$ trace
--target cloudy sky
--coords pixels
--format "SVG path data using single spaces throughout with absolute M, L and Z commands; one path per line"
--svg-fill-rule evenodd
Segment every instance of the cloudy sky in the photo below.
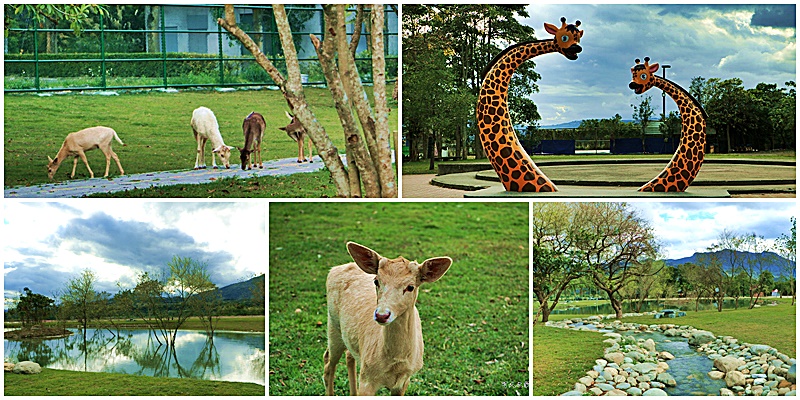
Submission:
M 790 218 L 796 215 L 796 203 L 792 201 L 776 201 L 762 202 L 727 202 L 723 203 L 705 202 L 642 202 L 628 203 L 635 209 L 639 210 L 642 216 L 650 221 L 657 237 L 663 247 L 663 255 L 669 259 L 677 259 L 690 256 L 696 252 L 703 252 L 717 240 L 724 228 L 736 234 L 745 234 L 754 233 L 772 242 L 783 234 L 790 234 L 791 223 Z
M 8 298 L 28 287 L 35 293 L 51 296 L 84 269 L 91 269 L 98 277 L 97 290 L 117 293 L 117 281 L 127 288 L 133 287 L 138 274 L 144 271 L 159 271 L 176 255 L 207 263 L 212 282 L 221 287 L 248 279 L 257 274 L 266 272 L 267 240 L 265 228 L 266 208 L 264 204 L 239 202 L 187 203 L 81 199 L 76 201 L 27 203 L 6 201 L 4 205 L 3 247 L 4 269 L 4 295 Z
M 632 104 L 638 104 L 643 97 L 637 96 L 628 87 L 631 77 L 630 69 L 636 58 L 650 57 L 652 62 L 671 65 L 666 77 L 687 89 L 693 77 L 742 78 L 745 88 L 753 88 L 759 82 L 774 83 L 781 87 L 789 80 L 796 81 L 796 9 L 794 4 L 778 5 L 550 5 L 532 5 L 527 8 L 530 18 L 520 21 L 535 28 L 538 39 L 550 38 L 543 28 L 544 21 L 559 26 L 562 15 L 571 23 L 580 19 L 584 33 L 581 42 L 583 51 L 575 62 L 557 54 L 546 54 L 533 59 L 542 78 L 539 82 L 540 92 L 532 96 L 542 117 L 541 125 L 549 125 L 584 119 L 608 118 L 618 113 L 625 119 L 632 119 Z M 643 95 L 650 95 L 658 115 L 662 109 L 661 90 L 652 89 Z M 667 98 L 667 112 L 677 110 L 676 104 Z

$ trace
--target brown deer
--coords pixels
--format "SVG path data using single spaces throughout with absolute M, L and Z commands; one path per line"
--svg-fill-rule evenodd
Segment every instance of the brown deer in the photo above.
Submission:
M 285 127 L 279 127 L 279 129 L 285 131 L 290 138 L 297 142 L 298 146 L 298 158 L 297 162 L 300 163 L 308 161 L 313 163 L 312 141 L 308 137 L 308 148 L 309 158 L 305 159 L 304 148 L 304 143 L 306 139 L 306 130 L 300 122 L 295 116 L 285 112 L 288 119 L 290 119 L 290 123 Z
M 253 111 L 244 119 L 242 128 L 245 140 L 244 148 L 237 148 L 240 153 L 241 166 L 242 170 L 255 168 L 257 162 L 259 168 L 263 168 L 263 162 L 261 152 L 261 146 L 266 123 L 262 115 Z M 254 158 L 250 160 L 251 153 L 255 153 Z M 252 160 L 252 168 L 250 162 Z
M 420 285 L 434 282 L 444 275 L 453 262 L 449 257 L 430 258 L 421 264 L 401 257 L 390 259 L 381 256 L 373 250 L 353 242 L 347 242 L 347 249 L 355 262 L 334 267 L 329 272 L 327 280 L 328 322 L 327 328 L 328 346 L 324 355 L 324 379 L 327 395 L 334 395 L 334 377 L 336 366 L 342 355 L 346 353 L 350 395 L 373 395 L 383 387 L 389 388 L 392 395 L 404 395 L 409 384 L 411 376 L 422 368 L 424 347 L 419 314 L 415 306 Z

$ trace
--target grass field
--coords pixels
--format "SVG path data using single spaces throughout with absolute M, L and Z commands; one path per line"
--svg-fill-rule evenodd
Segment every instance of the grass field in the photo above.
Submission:
M 270 176 L 243 179 L 225 178 L 210 183 L 190 185 L 175 185 L 131 190 L 120 192 L 94 194 L 86 197 L 109 198 L 328 198 L 335 197 L 337 193 L 329 172 L 325 169 L 317 172 L 274 177 Z
M 529 379 L 528 260 L 528 204 L 520 203 L 270 203 L 269 349 L 269 395 L 320 395 L 324 393 L 322 357 L 327 344 L 325 280 L 330 267 L 352 261 L 344 246 L 348 240 L 358 242 L 392 258 L 400 255 L 420 261 L 434 256 L 450 256 L 455 263 L 439 281 L 422 288 L 417 305 L 421 317 L 425 342 L 425 367 L 412 378 L 407 395 L 527 395 Z M 348 394 L 346 368 L 342 359 L 337 370 L 336 394 Z
M 633 160 L 660 159 L 668 161 L 671 155 L 641 155 L 637 154 L 627 155 L 623 155 L 601 154 L 602 155 L 536 155 L 532 156 L 534 162 L 541 161 L 582 161 L 627 158 Z M 793 161 L 797 158 L 795 151 L 776 151 L 772 152 L 764 152 L 754 153 L 706 154 L 706 159 L 745 159 L 762 160 Z M 403 174 L 436 174 L 438 170 L 438 166 L 439 162 L 435 162 L 433 171 L 429 169 L 429 160 L 421 160 L 423 161 L 403 162 L 402 170 Z M 487 163 L 488 159 L 472 159 L 458 162 L 479 163 Z
M 4 396 L 38 396 L 53 395 L 76 396 L 265 396 L 265 387 L 254 383 L 225 382 L 178 378 L 158 378 L 123 374 L 103 373 L 91 373 L 50 369 L 44 368 L 41 373 L 34 375 L 12 374 L 4 374 Z
M 575 382 L 589 369 L 594 365 L 594 360 L 602 356 L 604 346 L 602 336 L 594 332 L 579 332 L 547 327 L 538 324 L 534 329 L 533 347 L 534 351 L 533 360 L 533 395 L 556 395 L 571 390 Z M 767 344 L 792 357 L 796 357 L 796 306 L 790 306 L 791 299 L 780 299 L 777 306 L 765 306 L 751 310 L 743 309 L 735 310 L 687 312 L 687 316 L 665 322 L 692 326 L 699 329 L 708 330 L 717 335 L 728 335 L 752 344 Z M 623 322 L 631 322 L 651 324 L 655 321 L 664 322 L 664 320 L 654 320 L 652 316 L 624 318 Z M 552 315 L 550 320 L 558 320 L 579 317 L 579 315 Z
M 103 125 L 115 129 L 126 147 L 114 142 L 113 149 L 119 156 L 123 167 L 128 174 L 157 171 L 189 169 L 194 166 L 196 146 L 190 125 L 192 111 L 199 106 L 206 106 L 213 110 L 219 123 L 223 139 L 228 146 L 243 146 L 242 121 L 253 110 L 265 116 L 266 126 L 262 148 L 264 160 L 297 157 L 297 145 L 280 128 L 289 123 L 284 113 L 289 107 L 279 91 L 261 90 L 256 91 L 217 92 L 213 91 L 185 91 L 178 93 L 163 93 L 155 92 L 114 96 L 73 95 L 42 97 L 31 95 L 4 95 L 4 186 L 8 187 L 49 182 L 46 172 L 47 158 L 55 156 L 67 134 L 90 126 Z M 306 97 L 317 118 L 341 153 L 345 153 L 343 132 L 328 89 L 305 88 Z M 105 161 L 102 151 L 96 150 L 86 153 L 89 163 L 97 176 L 103 176 Z M 71 169 L 71 159 L 61 166 L 53 181 L 68 180 Z M 397 131 L 396 102 L 388 120 L 392 130 Z M 88 178 L 88 172 L 83 165 L 78 165 L 75 179 Z M 234 150 L 231 158 L 233 164 L 239 164 L 238 152 Z M 110 175 L 119 175 L 112 160 Z M 210 165 L 210 149 L 206 148 L 207 161 Z

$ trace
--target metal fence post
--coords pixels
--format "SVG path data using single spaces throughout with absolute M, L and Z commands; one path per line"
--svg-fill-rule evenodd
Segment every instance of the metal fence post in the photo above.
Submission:
M 105 47 L 103 18 L 102 13 L 99 14 L 100 30 L 101 57 L 101 85 L 105 90 L 107 86 L 106 81 Z
M 38 93 L 41 89 L 40 87 L 39 72 L 39 60 L 38 39 L 39 41 L 38 34 L 38 28 L 37 24 L 34 24 L 34 57 L 35 55 L 34 64 L 34 72 L 35 88 Z
M 224 65 L 222 39 L 222 30 L 221 26 L 217 24 L 218 41 L 219 65 L 219 84 L 224 86 Z M 224 16 L 224 8 L 222 11 Z M 234 13 L 235 16 L 235 10 Z
M 165 17 L 165 6 L 160 5 L 161 34 L 162 65 L 163 79 L 163 84 L 165 89 L 169 88 L 168 87 L 167 80 L 167 57 L 166 40 Z

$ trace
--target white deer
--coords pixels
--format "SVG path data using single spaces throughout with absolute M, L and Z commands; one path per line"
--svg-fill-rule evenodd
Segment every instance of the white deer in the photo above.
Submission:
M 350 395 L 373 395 L 383 387 L 389 388 L 392 395 L 403 395 L 408 387 L 411 376 L 422 368 L 424 347 L 419 314 L 415 306 L 420 285 L 437 281 L 451 267 L 452 259 L 448 257 L 431 258 L 420 264 L 401 257 L 390 259 L 381 256 L 373 250 L 353 242 L 347 242 L 347 249 L 355 262 L 334 267 L 329 272 L 327 280 L 328 324 L 327 328 L 328 346 L 324 356 L 324 379 L 327 395 L 333 395 L 334 378 L 336 366 L 342 354 L 346 353 Z
M 124 171 L 117 155 L 111 148 L 112 139 L 115 139 L 124 146 L 124 144 L 113 129 L 101 126 L 96 126 L 68 134 L 54 160 L 48 156 L 48 177 L 52 179 L 59 168 L 62 162 L 70 156 L 74 157 L 73 167 L 70 178 L 74 178 L 76 170 L 78 158 L 82 159 L 86 166 L 91 178 L 95 178 L 93 172 L 89 166 L 85 153 L 87 151 L 98 148 L 102 151 L 106 159 L 106 167 L 104 177 L 107 177 L 109 173 L 110 159 L 114 159 L 120 171 L 120 175 L 124 175 Z

